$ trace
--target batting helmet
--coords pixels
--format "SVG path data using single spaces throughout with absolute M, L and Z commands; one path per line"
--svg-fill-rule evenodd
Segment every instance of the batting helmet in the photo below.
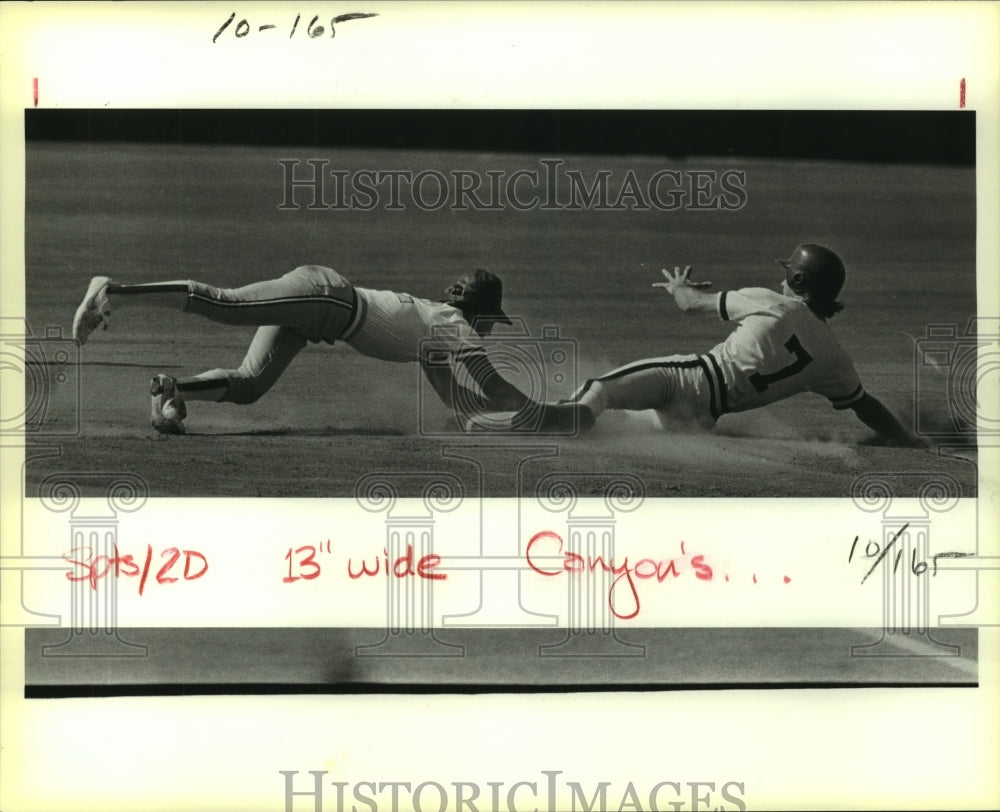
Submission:
M 824 246 L 812 243 L 807 243 L 797 246 L 788 260 L 777 260 L 787 271 L 786 281 L 790 289 L 801 296 L 813 295 L 832 301 L 836 299 L 844 283 L 846 275 L 844 263 L 835 252 Z
M 478 269 L 462 276 L 446 290 L 444 301 L 460 309 L 469 321 L 481 317 L 497 322 L 512 324 L 502 309 L 502 282 L 497 276 L 483 269 Z

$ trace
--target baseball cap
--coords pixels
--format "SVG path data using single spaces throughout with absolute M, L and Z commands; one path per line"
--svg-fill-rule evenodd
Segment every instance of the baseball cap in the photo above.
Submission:
M 502 283 L 499 277 L 484 269 L 478 269 L 461 276 L 448 291 L 448 301 L 453 304 L 462 303 L 475 317 L 483 317 L 506 324 L 512 323 L 502 308 Z

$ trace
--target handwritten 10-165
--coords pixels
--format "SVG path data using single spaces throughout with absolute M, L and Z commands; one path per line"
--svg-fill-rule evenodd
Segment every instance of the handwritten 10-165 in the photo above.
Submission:
M 236 39 L 244 39 L 252 32 L 282 31 L 288 30 L 288 39 L 294 38 L 301 27 L 302 33 L 298 38 L 318 39 L 322 38 L 331 39 L 336 37 L 336 26 L 349 21 L 377 17 L 377 13 L 365 13 L 355 12 L 336 15 L 328 19 L 319 15 L 313 15 L 308 23 L 304 23 L 304 16 L 299 12 L 289 27 L 280 26 L 272 22 L 258 24 L 252 23 L 245 17 L 237 20 L 237 13 L 233 11 L 213 35 L 212 42 L 216 43 L 223 34 L 232 28 L 231 32 Z

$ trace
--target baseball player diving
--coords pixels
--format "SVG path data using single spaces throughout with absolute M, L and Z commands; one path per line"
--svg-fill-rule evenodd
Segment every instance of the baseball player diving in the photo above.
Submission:
M 228 290 L 192 280 L 130 285 L 118 283 L 105 276 L 93 277 L 74 317 L 73 334 L 82 346 L 97 327 L 108 328 L 113 308 L 139 306 L 164 307 L 200 315 L 223 324 L 259 327 L 243 361 L 237 369 L 214 369 L 185 379 L 159 373 L 151 381 L 151 426 L 165 434 L 185 434 L 186 402 L 197 400 L 251 404 L 268 391 L 307 342 L 344 342 L 366 356 L 393 362 L 419 362 L 431 385 L 448 407 L 460 396 L 463 403 L 481 403 L 485 411 L 518 411 L 529 399 L 494 369 L 479 339 L 489 335 L 496 323 L 511 323 L 502 308 L 502 282 L 496 275 L 481 269 L 465 274 L 447 289 L 443 301 L 433 301 L 395 292 L 355 287 L 337 271 L 315 264 L 296 268 L 280 278 Z M 421 358 L 420 341 L 433 335 L 434 358 Z M 477 389 L 471 390 L 458 381 L 458 371 L 463 368 Z
M 825 246 L 808 243 L 797 246 L 788 260 L 777 260 L 786 271 L 778 292 L 763 287 L 711 293 L 705 291 L 712 283 L 690 280 L 691 266 L 662 271 L 666 281 L 653 284 L 668 291 L 682 312 L 694 314 L 714 314 L 724 322 L 735 322 L 737 328 L 713 349 L 703 355 L 675 355 L 636 361 L 588 381 L 569 400 L 547 406 L 542 416 L 542 429 L 556 429 L 574 423 L 587 431 L 605 409 L 655 410 L 662 423 L 676 418 L 710 429 L 723 414 L 755 409 L 806 391 L 825 396 L 836 410 L 850 410 L 884 442 L 894 445 L 923 447 L 925 443 L 910 434 L 878 399 L 866 392 L 849 357 L 828 326 L 828 321 L 844 308 L 837 299 L 847 275 L 841 257 Z

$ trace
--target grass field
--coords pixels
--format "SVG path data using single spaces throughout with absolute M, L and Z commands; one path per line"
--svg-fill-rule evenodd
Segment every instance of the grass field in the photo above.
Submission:
M 194 278 L 225 286 L 272 278 L 306 262 L 334 266 L 356 284 L 436 298 L 453 278 L 474 267 L 488 267 L 504 279 L 506 312 L 522 317 L 534 337 L 547 325 L 577 343 L 579 380 L 639 358 L 707 350 L 725 336 L 728 328 L 714 319 L 682 315 L 663 292 L 650 287 L 661 267 L 688 264 L 719 289 L 777 285 L 781 270 L 773 263 L 803 240 L 834 246 L 847 261 L 846 309 L 832 324 L 869 390 L 911 424 L 916 373 L 939 376 L 927 382 L 940 400 L 921 404 L 946 421 L 945 370 L 914 370 L 915 343 L 932 323 L 963 326 L 975 312 L 975 176 L 972 168 L 710 158 L 671 160 L 647 156 L 565 156 L 566 166 L 592 178 L 599 169 L 648 177 L 660 169 L 745 170 L 747 202 L 739 211 L 519 211 L 385 210 L 279 210 L 284 194 L 281 159 L 326 159 L 333 169 L 487 170 L 539 169 L 540 156 L 156 145 L 35 142 L 27 145 L 26 242 L 26 318 L 35 336 L 59 326 L 68 337 L 74 312 L 91 275 L 105 274 L 125 283 Z M 148 426 L 148 379 L 157 372 L 185 374 L 238 365 L 253 333 L 173 312 L 120 308 L 109 331 L 95 335 L 81 351 L 79 404 L 74 386 L 51 387 L 45 426 L 81 426 L 77 436 L 38 435 L 38 443 L 58 443 L 62 455 L 28 461 L 26 494 L 52 471 L 120 471 L 145 477 L 153 496 L 350 496 L 359 478 L 369 471 L 449 470 L 467 479 L 476 472 L 441 451 L 484 439 L 423 437 L 419 427 L 444 423 L 444 410 L 432 404 L 421 412 L 417 365 L 393 365 L 362 357 L 346 346 L 309 345 L 265 398 L 251 406 L 192 403 L 186 436 L 162 438 Z M 591 436 L 556 441 L 558 455 L 532 463 L 529 471 L 630 472 L 642 478 L 649 496 L 842 497 L 856 477 L 870 471 L 949 471 L 968 497 L 976 494 L 975 451 L 958 460 L 937 453 L 869 446 L 870 432 L 849 413 L 836 412 L 819 396 L 803 395 L 757 412 L 725 416 L 712 434 L 662 432 L 642 415 L 608 414 Z M 517 480 L 500 469 L 487 472 L 487 496 L 515 496 Z M 491 439 L 516 454 L 529 438 Z

